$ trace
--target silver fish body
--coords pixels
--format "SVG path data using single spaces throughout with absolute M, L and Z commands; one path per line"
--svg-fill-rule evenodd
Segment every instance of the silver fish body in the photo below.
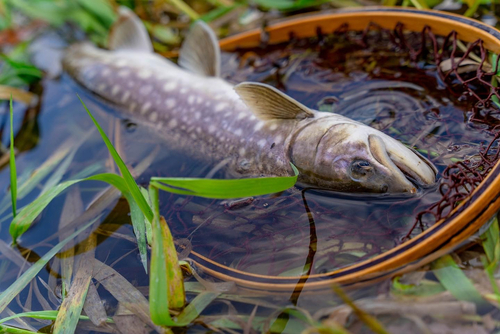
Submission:
M 370 127 L 340 115 L 311 110 L 275 89 L 262 84 L 241 84 L 235 87 L 218 77 L 209 77 L 186 71 L 175 64 L 147 50 L 126 49 L 107 51 L 85 43 L 72 45 L 67 51 L 63 61 L 64 69 L 83 86 L 116 105 L 133 121 L 150 126 L 164 137 L 168 146 L 196 158 L 215 164 L 223 164 L 232 173 L 244 176 L 256 176 L 263 175 L 286 176 L 292 174 L 291 161 L 300 171 L 299 180 L 308 184 L 344 192 L 387 192 L 392 193 L 415 192 L 415 185 L 407 177 L 420 185 L 429 186 L 435 182 L 436 170 L 431 163 L 396 140 Z M 179 62 L 195 68 L 203 59 L 203 52 L 194 55 Z M 208 72 L 218 72 L 214 65 L 205 67 Z M 195 48 L 197 43 L 191 41 L 190 47 Z M 203 34 L 206 29 L 197 30 Z

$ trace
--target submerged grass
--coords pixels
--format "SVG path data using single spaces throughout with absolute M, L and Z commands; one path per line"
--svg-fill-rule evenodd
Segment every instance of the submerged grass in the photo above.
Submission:
M 159 178 L 150 183 L 149 201 L 145 198 L 146 193 L 139 188 L 132 175 L 107 136 L 92 114 L 80 98 L 81 103 L 94 123 L 120 171 L 122 176 L 107 173 L 99 174 L 82 179 L 76 179 L 57 184 L 43 192 L 30 204 L 24 207 L 14 218 L 10 226 L 10 231 L 14 244 L 23 233 L 27 231 L 36 218 L 54 198 L 71 186 L 83 181 L 95 180 L 105 182 L 120 190 L 129 203 L 132 213 L 132 219 L 143 266 L 147 268 L 147 250 L 146 233 L 147 229 L 151 235 L 152 253 L 150 279 L 150 306 L 151 318 L 154 324 L 164 326 L 186 326 L 196 319 L 200 314 L 220 293 L 208 291 L 200 294 L 185 308 L 185 296 L 183 278 L 179 263 L 175 246 L 166 221 L 160 216 L 158 192 L 161 189 L 173 192 L 179 192 L 163 183 L 167 182 L 172 186 L 188 189 L 190 195 L 199 195 L 215 198 L 219 197 L 223 198 L 244 197 L 281 191 L 290 187 L 295 183 L 298 173 L 294 166 L 295 176 L 279 178 L 265 178 L 234 180 L 219 180 Z M 95 244 L 87 240 L 87 248 L 74 277 L 68 294 L 62 304 L 54 325 L 54 333 L 70 333 L 74 331 L 80 317 L 92 278 L 91 259 L 85 261 L 85 256 L 94 249 Z M 10 287 L 0 295 L 0 312 L 18 295 L 56 253 L 77 235 L 97 220 L 93 220 L 60 242 L 27 271 Z M 174 320 L 170 315 L 171 309 L 182 310 Z M 116 284 L 112 284 L 107 287 L 114 291 Z M 15 171 L 15 158 L 11 161 Z M 15 195 L 11 206 L 15 207 Z M 147 228 L 146 221 L 153 227 Z M 134 305 L 128 309 L 137 309 Z M 130 304 L 123 299 L 122 303 Z M 212 183 L 203 181 L 217 181 Z
M 216 298 L 221 297 L 220 292 L 198 289 L 196 298 L 185 308 L 184 285 L 173 241 L 169 231 L 167 222 L 160 217 L 158 210 L 158 189 L 175 193 L 213 198 L 224 198 L 254 196 L 284 190 L 295 183 L 296 177 L 277 179 L 214 180 L 200 179 L 152 178 L 149 191 L 138 188 L 127 167 L 89 110 L 84 106 L 100 133 L 122 175 L 104 174 L 89 178 L 80 177 L 63 183 L 56 179 L 31 205 L 22 209 L 16 218 L 16 198 L 34 189 L 40 182 L 39 178 L 22 189 L 22 182 L 17 196 L 17 179 L 15 164 L 11 100 L 10 111 L 11 198 L 14 220 L 11 226 L 11 233 L 14 241 L 28 229 L 34 220 L 52 200 L 72 185 L 84 180 L 98 180 L 106 182 L 118 188 L 130 204 L 131 218 L 142 262 L 147 271 L 147 244 L 152 246 L 152 257 L 150 267 L 150 292 L 149 303 L 137 289 L 115 270 L 96 260 L 91 261 L 95 274 L 94 279 L 104 286 L 119 302 L 152 328 L 156 325 L 167 326 L 186 326 L 199 317 L 200 313 Z M 417 285 L 400 283 L 398 278 L 393 281 L 393 294 L 418 296 L 433 296 L 448 290 L 458 299 L 484 306 L 485 300 L 500 302 L 500 296 L 494 275 L 497 269 L 500 253 L 498 222 L 494 222 L 484 235 L 482 243 L 486 255 L 484 263 L 494 293 L 486 294 L 479 292 L 473 281 L 469 279 L 451 256 L 442 257 L 434 265 L 434 272 L 439 281 L 424 279 Z M 99 44 L 105 44 L 105 35 L 115 16 L 112 6 L 126 1 L 104 1 L 98 5 L 90 0 L 78 0 L 75 7 L 64 7 L 71 1 L 60 1 L 55 9 L 54 2 L 45 0 L 32 4 L 25 1 L 0 1 L 6 9 L 15 8 L 31 16 L 43 19 L 54 25 L 61 25 L 66 19 L 75 22 Z M 57 332 L 72 332 L 77 321 L 90 319 L 80 314 L 86 296 L 96 289 L 86 271 L 82 276 L 76 275 L 63 302 L 62 311 L 46 311 L 23 313 L 0 320 L 0 330 L 15 333 L 33 333 L 31 331 L 1 324 L 10 319 L 25 316 L 56 321 Z M 237 16 L 242 22 L 250 16 L 246 1 L 214 1 L 208 12 L 197 11 L 182 0 L 170 1 L 161 1 L 172 5 L 191 20 L 200 17 L 208 23 L 232 15 L 242 8 L 244 13 Z M 0 295 L 0 310 L 4 309 L 29 283 L 56 253 L 84 228 L 65 238 L 34 264 L 10 287 Z M 0 83 L 24 87 L 42 78 L 41 72 L 27 62 L 18 61 L 10 56 L 3 59 L 7 65 L 0 74 Z M 261 324 L 267 319 L 255 316 L 238 315 L 232 320 L 222 318 L 210 323 L 216 328 L 231 328 L 247 332 L 266 329 Z M 263 9 L 278 9 L 282 11 L 293 11 L 317 6 L 328 1 L 294 0 L 259 0 L 254 2 Z M 310 326 L 305 333 L 346 333 L 343 329 L 327 323 L 304 321 Z M 162 43 L 175 47 L 181 39 L 175 34 L 173 38 L 169 35 L 177 29 L 162 30 L 154 29 L 150 30 L 154 37 L 163 36 Z M 289 327 L 301 323 L 276 319 L 273 331 L 291 332 Z M 419 0 L 406 2 L 422 8 L 435 6 L 435 2 Z M 48 175 L 62 159 L 69 163 L 73 159 L 65 153 L 57 162 L 44 169 Z M 372 323 L 374 332 L 384 333 L 385 329 L 368 317 L 368 323 Z M 367 319 L 366 314 L 357 306 L 346 301 L 356 312 L 360 318 Z M 252 305 L 254 301 L 233 295 L 234 300 Z M 467 14 L 478 8 L 479 1 L 466 3 L 471 8 Z M 4 10 L 4 25 L 10 25 L 8 12 Z M 171 317 L 171 309 L 181 309 L 176 317 Z M 111 319 L 106 318 L 106 323 L 112 323 Z M 241 186 L 243 191 L 234 191 Z M 84 226 L 92 226 L 93 221 Z M 63 329 L 63 322 L 68 325 Z M 70 313 L 72 319 L 66 317 Z

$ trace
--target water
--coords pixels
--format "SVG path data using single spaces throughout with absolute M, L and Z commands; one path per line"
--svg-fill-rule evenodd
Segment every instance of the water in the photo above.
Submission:
M 384 196 L 339 194 L 300 186 L 278 194 L 233 201 L 225 201 L 191 198 L 163 193 L 161 197 L 161 209 L 176 240 L 187 239 L 195 253 L 222 265 L 248 273 L 275 276 L 300 276 L 312 262 L 311 274 L 324 273 L 368 259 L 399 245 L 414 223 L 416 214 L 438 200 L 440 196 L 436 187 L 420 190 L 416 196 Z M 233 83 L 249 80 L 265 82 L 281 88 L 288 94 L 311 108 L 339 113 L 374 127 L 424 152 L 441 172 L 456 159 L 469 159 L 478 153 L 479 146 L 490 141 L 492 137 L 481 124 L 468 122 L 472 101 L 454 92 L 440 80 L 433 65 L 424 63 L 412 64 L 406 55 L 382 43 L 375 47 L 364 48 L 344 41 L 328 52 L 319 52 L 306 41 L 287 48 L 279 46 L 223 54 L 223 76 Z M 28 175 L 62 147 L 71 147 L 64 158 L 73 153 L 70 166 L 64 173 L 60 181 L 99 172 L 117 172 L 100 137 L 76 96 L 80 94 L 116 146 L 126 163 L 133 167 L 151 158 L 149 166 L 136 180 L 146 187 L 151 176 L 176 176 L 205 177 L 213 168 L 166 149 L 165 142 L 146 127 L 131 123 L 116 109 L 97 98 L 64 76 L 52 79 L 42 81 L 43 93 L 39 112 L 34 123 L 35 133 L 27 129 L 23 132 L 28 139 L 16 138 L 16 143 L 32 143 L 17 158 L 19 175 Z M 137 287 L 148 286 L 148 277 L 143 270 L 136 247 L 125 201 L 116 199 L 101 218 L 96 258 L 110 265 Z M 30 260 L 34 261 L 49 248 L 60 225 L 61 212 L 68 197 L 70 193 L 56 198 L 20 240 L 22 247 L 31 251 Z M 299 300 L 288 292 L 280 297 L 268 297 L 268 301 L 277 305 L 298 304 L 313 311 L 326 306 L 328 301 L 319 304 L 316 297 L 305 295 Z M 98 182 L 84 182 L 71 195 L 80 200 L 82 208 L 89 206 L 106 186 Z M 61 280 L 55 267 L 53 272 L 42 271 L 39 277 L 54 291 L 60 290 Z M 0 291 L 8 287 L 16 278 L 15 264 L 10 264 L 0 282 Z M 1 240 L 10 242 L 8 232 L 9 208 L 2 211 Z M 99 291 L 110 315 L 116 310 L 116 301 L 101 287 Z M 19 207 L 32 201 L 50 178 L 50 173 L 39 186 L 19 201 Z M 0 188 L 8 199 L 9 172 L 7 167 L 0 170 Z M 25 106 L 15 104 L 15 128 L 20 129 Z M 377 288 L 356 290 L 354 299 L 376 294 Z M 47 298 L 54 303 L 61 295 L 47 293 Z M 311 259 L 310 246 L 313 241 L 318 246 Z M 29 292 L 25 290 L 20 297 L 21 302 L 27 300 Z M 221 312 L 217 305 L 210 308 L 209 313 Z M 8 131 L 2 131 L 3 142 L 7 142 Z M 487 117 L 496 123 L 494 111 Z M 22 308 L 13 306 L 14 312 L 20 312 Z M 41 307 L 34 301 L 33 309 Z M 8 110 L 3 107 L 3 118 Z M 225 175 L 221 170 L 216 177 Z

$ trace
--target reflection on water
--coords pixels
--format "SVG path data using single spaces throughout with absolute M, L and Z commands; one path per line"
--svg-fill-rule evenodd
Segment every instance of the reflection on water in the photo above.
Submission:
M 219 201 L 165 194 L 161 195 L 161 209 L 176 239 L 187 239 L 197 253 L 226 266 L 250 273 L 277 276 L 300 276 L 306 273 L 325 273 L 380 254 L 399 244 L 414 221 L 416 214 L 440 198 L 435 188 L 421 190 L 416 196 L 354 196 L 298 187 L 278 194 L 233 201 Z M 224 55 L 224 75 L 232 82 L 255 80 L 282 86 L 288 94 L 312 108 L 339 113 L 370 125 L 424 152 L 441 171 L 455 159 L 465 159 L 476 153 L 480 144 L 488 142 L 491 137 L 479 127 L 467 122 L 470 102 L 450 95 L 437 78 L 434 69 L 425 69 L 401 62 L 401 55 L 387 53 L 378 58 L 367 58 L 354 52 L 335 63 L 328 56 L 319 62 L 317 53 L 298 48 L 292 51 L 286 65 L 277 70 L 273 64 L 282 58 L 278 47 L 252 55 L 254 64 L 272 58 L 271 65 L 258 67 L 240 66 L 241 59 L 248 51 Z M 206 177 L 213 168 L 168 150 L 164 140 L 146 127 L 136 125 L 121 117 L 119 112 L 81 89 L 67 76 L 44 81 L 41 108 L 30 115 L 31 122 L 21 121 L 25 106 L 15 104 L 16 129 L 29 127 L 30 146 L 21 148 L 17 160 L 20 180 L 27 179 L 51 156 L 54 166 L 31 191 L 27 191 L 19 202 L 20 207 L 32 201 L 47 183 L 82 177 L 99 172 L 117 172 L 99 135 L 76 97 L 78 92 L 110 137 L 128 165 L 135 167 L 154 151 L 154 158 L 150 166 L 136 179 L 146 187 L 151 176 L 179 176 Z M 98 229 L 96 258 L 111 265 L 136 286 L 147 286 L 148 280 L 140 262 L 126 203 L 116 196 L 100 219 L 102 223 Z M 83 209 L 88 207 L 106 186 L 96 181 L 80 184 L 78 192 L 70 192 L 55 199 L 21 240 L 22 248 L 32 250 L 31 260 L 36 260 L 36 253 L 43 253 L 62 235 L 54 235 L 65 218 L 64 212 L 71 194 Z M 0 203 L 1 216 L 0 235 L 2 240 L 9 244 L 8 226 L 10 211 L 8 200 L 9 171 L 4 167 L 0 172 L 0 189 L 4 190 L 6 200 Z M 57 291 L 60 281 L 57 264 L 52 264 L 52 273 L 45 271 L 39 276 L 51 291 Z M 15 279 L 18 271 L 5 269 L 0 290 L 6 289 Z M 99 290 L 103 299 L 110 301 L 106 306 L 111 313 L 116 305 L 104 290 Z M 70 166 L 58 175 L 56 170 L 67 160 Z M 55 293 L 48 299 L 56 305 L 61 296 Z M 314 298 L 305 297 L 302 303 L 314 305 Z M 224 177 L 224 170 L 219 170 L 214 177 Z M 26 300 L 28 292 L 24 291 L 19 300 Z M 8 109 L 2 107 L 3 120 Z

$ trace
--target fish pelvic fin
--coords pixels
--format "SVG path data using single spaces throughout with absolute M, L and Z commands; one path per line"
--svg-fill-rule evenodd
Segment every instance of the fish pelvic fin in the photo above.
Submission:
M 244 102 L 252 111 L 256 116 L 263 120 L 284 119 L 302 119 L 312 117 L 314 117 L 314 112 L 310 109 L 277 89 L 266 84 L 250 82 L 244 82 L 237 85 L 234 89 Z
M 120 6 L 118 10 L 119 16 L 117 20 L 113 25 L 108 36 L 108 48 L 111 50 L 133 50 L 138 51 L 153 52 L 153 47 L 146 29 L 139 17 L 128 8 L 124 6 Z
M 185 69 L 189 71 L 200 75 L 218 77 L 220 76 L 220 66 L 221 61 L 220 50 L 217 38 L 214 32 L 205 22 L 198 20 L 193 24 L 180 49 L 178 64 Z

